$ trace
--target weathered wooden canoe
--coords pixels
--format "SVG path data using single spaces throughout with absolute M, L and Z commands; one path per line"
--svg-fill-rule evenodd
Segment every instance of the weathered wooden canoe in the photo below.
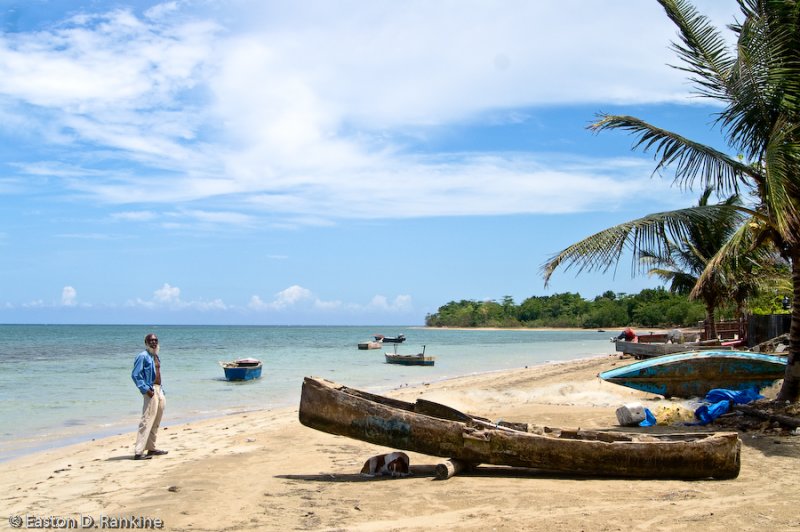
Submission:
M 784 376 L 786 364 L 786 357 L 741 351 L 696 351 L 662 356 L 641 361 L 600 373 L 599 377 L 606 381 L 647 392 L 672 397 L 703 397 L 712 389 L 719 388 L 735 390 L 760 389 L 773 383 Z
M 385 359 L 386 363 L 410 366 L 412 365 L 417 366 L 434 366 L 435 362 L 435 357 L 429 356 L 425 356 L 424 353 L 420 353 L 412 355 L 395 354 L 385 353 Z
M 582 475 L 638 478 L 721 479 L 735 478 L 739 473 L 741 443 L 736 433 L 645 434 L 625 432 L 552 429 L 542 429 L 533 433 L 527 424 L 493 423 L 487 419 L 464 414 L 446 406 L 420 399 L 414 404 L 357 390 L 321 378 L 306 377 L 303 384 L 298 420 L 304 425 L 322 431 L 392 448 L 459 460 L 472 464 L 491 464 L 559 471 Z

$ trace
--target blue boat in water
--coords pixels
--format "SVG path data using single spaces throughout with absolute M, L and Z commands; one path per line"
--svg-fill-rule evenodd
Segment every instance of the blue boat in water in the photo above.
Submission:
M 245 381 L 260 378 L 262 371 L 262 364 L 260 360 L 248 358 L 227 362 L 220 362 L 220 365 L 223 367 L 226 379 L 230 381 Z
M 717 388 L 736 390 L 758 390 L 771 385 L 777 380 L 784 377 L 787 357 L 740 351 L 695 351 L 655 357 L 600 373 L 599 377 L 606 381 L 639 390 L 668 397 L 704 397 L 708 391 Z

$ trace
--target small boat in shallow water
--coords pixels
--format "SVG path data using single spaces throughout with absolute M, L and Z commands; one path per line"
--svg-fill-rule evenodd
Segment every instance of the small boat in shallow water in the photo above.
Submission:
M 382 342 L 374 341 L 370 341 L 366 342 L 362 342 L 357 344 L 359 350 L 379 349 L 383 346 Z
M 403 343 L 406 339 L 403 334 L 399 334 L 394 337 L 389 337 L 379 334 L 374 335 L 374 340 L 378 342 L 389 343 Z
M 436 357 L 426 356 L 422 353 L 411 355 L 393 354 L 385 353 L 385 357 L 386 363 L 410 366 L 434 366 Z
M 447 406 L 422 399 L 412 403 L 364 392 L 320 378 L 306 377 L 303 382 L 298 420 L 305 426 L 332 434 L 344 436 L 386 447 L 459 460 L 472 465 L 489 464 L 557 471 L 580 475 L 636 478 L 713 479 L 732 479 L 739 475 L 741 441 L 736 433 L 695 432 L 667 434 L 648 434 L 616 431 L 572 430 L 532 426 L 525 423 L 492 422 L 487 419 L 462 413 Z
M 651 358 L 600 373 L 599 377 L 608 382 L 667 397 L 704 397 L 710 390 L 718 388 L 740 391 L 747 390 L 759 390 L 784 377 L 786 365 L 786 357 L 741 351 L 693 351 Z
M 420 353 L 409 355 L 405 355 L 396 353 L 396 345 L 395 347 L 395 353 L 391 354 L 389 353 L 385 353 L 385 357 L 386 363 L 410 366 L 412 365 L 417 366 L 433 366 L 435 363 L 435 357 L 425 355 L 426 346 L 423 346 L 423 351 Z
M 230 381 L 244 380 L 245 381 L 260 378 L 262 371 L 262 364 L 260 360 L 249 358 L 246 358 L 233 361 L 219 363 L 224 369 L 225 378 Z

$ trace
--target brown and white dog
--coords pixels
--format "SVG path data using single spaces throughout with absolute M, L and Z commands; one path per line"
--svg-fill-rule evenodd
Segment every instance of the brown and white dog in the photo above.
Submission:
M 409 475 L 410 463 L 408 455 L 402 452 L 391 452 L 393 453 L 384 454 L 371 457 L 365 463 L 361 471 L 361 475 L 372 476 L 382 476 L 401 477 Z

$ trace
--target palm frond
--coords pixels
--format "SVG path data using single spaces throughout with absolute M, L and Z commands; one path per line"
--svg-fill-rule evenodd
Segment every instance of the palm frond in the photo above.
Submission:
M 759 181 L 761 177 L 754 168 L 739 161 L 711 147 L 695 142 L 675 133 L 654 126 L 640 119 L 631 116 L 599 114 L 599 120 L 589 126 L 592 131 L 597 132 L 610 129 L 619 129 L 631 133 L 637 138 L 632 149 L 641 149 L 645 152 L 652 150 L 658 163 L 653 173 L 657 173 L 669 166 L 675 165 L 675 180 L 682 188 L 689 188 L 698 177 L 704 188 L 712 187 L 724 194 L 738 194 L 739 185 L 743 180 L 743 175 Z
M 800 164 L 800 124 L 792 124 L 785 120 L 778 120 L 774 126 L 775 130 L 766 146 L 764 157 L 766 171 L 763 187 L 764 203 L 770 206 L 775 227 L 786 242 L 798 242 L 800 235 L 796 234 L 793 228 L 799 227 L 798 222 L 800 206 L 800 179 L 786 179 L 786 176 L 797 175 L 797 169 Z
M 707 18 L 698 14 L 697 10 L 685 0 L 659 0 L 669 17 L 679 29 L 682 44 L 673 43 L 672 48 L 687 66 L 674 66 L 691 74 L 691 80 L 700 87 L 699 95 L 719 100 L 727 100 L 730 92 L 728 86 L 732 68 L 736 60 L 729 51 L 725 40 Z
M 634 275 L 643 271 L 646 266 L 640 261 L 640 257 L 651 255 L 658 256 L 670 255 L 670 242 L 678 242 L 689 234 L 690 228 L 697 223 L 711 223 L 729 215 L 740 207 L 725 205 L 707 205 L 653 214 L 603 230 L 572 245 L 551 257 L 541 268 L 546 286 L 555 269 L 559 267 L 569 270 L 573 266 L 577 268 L 576 274 L 586 271 L 598 271 L 607 272 L 611 267 L 616 265 L 626 250 L 632 253 L 632 271 Z
M 746 261 L 754 264 L 769 263 L 774 261 L 777 255 L 776 249 L 768 244 L 773 240 L 767 233 L 774 232 L 774 228 L 762 218 L 754 217 L 742 223 L 739 227 L 719 249 L 717 253 L 709 260 L 700 276 L 690 296 L 697 297 L 713 283 L 720 272 L 739 268 L 739 263 Z
M 739 34 L 738 55 L 729 85 L 730 94 L 729 105 L 719 116 L 719 121 L 727 131 L 731 144 L 740 148 L 750 159 L 759 160 L 763 154 L 764 147 L 774 132 L 774 123 L 791 107 L 797 108 L 800 97 L 800 57 L 797 52 L 800 41 L 798 37 L 798 4 L 794 2 L 759 0 L 740 1 L 746 22 L 736 28 Z

